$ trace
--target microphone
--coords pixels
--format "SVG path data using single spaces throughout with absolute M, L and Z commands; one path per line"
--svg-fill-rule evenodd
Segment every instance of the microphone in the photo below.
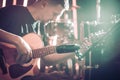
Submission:
M 70 45 L 66 44 L 68 45 L 61 45 L 56 47 L 56 52 L 59 53 L 65 53 L 74 52 L 80 49 L 80 46 L 77 44 L 68 44 Z

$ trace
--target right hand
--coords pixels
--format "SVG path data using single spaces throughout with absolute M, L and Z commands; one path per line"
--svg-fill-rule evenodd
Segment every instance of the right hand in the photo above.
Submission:
M 18 55 L 16 60 L 19 64 L 20 63 L 28 62 L 28 59 L 29 61 L 32 56 L 32 50 L 29 45 L 24 41 L 26 40 L 23 40 L 23 38 L 19 36 L 12 33 L 10 33 L 4 30 L 0 29 L 0 41 L 9 43 L 15 45 L 17 49 Z
M 27 42 L 21 37 L 20 36 L 18 42 L 16 46 L 18 54 L 16 61 L 17 63 L 22 64 L 29 61 L 31 59 L 32 55 L 32 50 Z

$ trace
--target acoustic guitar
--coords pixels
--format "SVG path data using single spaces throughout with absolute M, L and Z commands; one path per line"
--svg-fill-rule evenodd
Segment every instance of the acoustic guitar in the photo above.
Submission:
M 43 57 L 50 54 L 59 53 L 59 54 L 64 53 L 75 52 L 75 51 L 80 49 L 79 45 L 74 44 L 70 45 L 64 45 L 54 46 L 44 47 L 43 41 L 42 40 L 40 36 L 34 33 L 30 33 L 24 36 L 23 37 L 23 38 L 30 46 L 33 50 L 32 51 L 32 57 L 30 61 L 21 65 L 16 62 L 16 59 L 19 55 L 18 54 L 15 46 L 11 44 L 7 43 L 0 42 L 0 51 L 1 49 L 0 54 L 1 52 L 0 56 L 2 55 L 2 57 L 0 57 L 0 64 L 1 62 L 0 67 L 0 80 L 21 80 L 21 78 L 25 77 L 23 76 L 35 75 L 39 73 L 39 69 L 37 64 L 40 59 L 40 57 Z

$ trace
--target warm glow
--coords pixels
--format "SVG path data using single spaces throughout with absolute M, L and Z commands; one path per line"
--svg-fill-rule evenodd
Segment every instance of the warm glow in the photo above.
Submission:
M 80 64 L 76 63 L 75 64 L 76 75 L 79 75 L 79 65 Z
M 75 63 L 75 70 L 78 71 L 79 71 L 79 64 L 77 63 Z
M 18 0 L 13 0 L 13 5 L 16 5 L 17 1 Z

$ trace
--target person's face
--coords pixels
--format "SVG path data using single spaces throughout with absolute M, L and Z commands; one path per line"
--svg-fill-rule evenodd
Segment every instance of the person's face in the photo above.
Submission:
M 64 11 L 63 7 L 60 5 L 56 5 L 58 6 L 47 6 L 44 14 L 43 17 L 44 22 L 46 22 L 50 20 L 53 20 L 54 21 L 62 15 Z

